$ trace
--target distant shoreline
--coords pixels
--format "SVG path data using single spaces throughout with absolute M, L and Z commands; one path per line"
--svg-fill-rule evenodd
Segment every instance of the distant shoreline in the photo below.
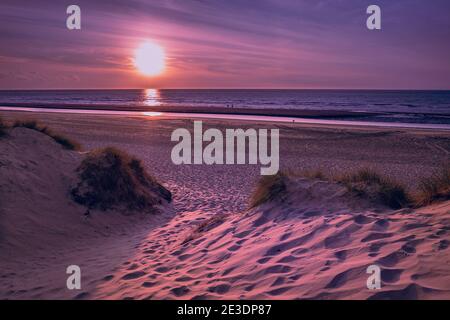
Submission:
M 220 114 L 232 114 L 237 115 L 260 116 L 285 117 L 317 118 L 318 119 L 354 118 L 368 117 L 388 114 L 380 112 L 365 112 L 338 110 L 319 110 L 297 109 L 256 108 L 228 107 L 202 107 L 180 106 L 143 106 L 99 104 L 71 104 L 49 103 L 42 104 L 36 103 L 1 103 L 0 106 L 8 107 L 27 108 L 58 109 L 62 109 L 112 111 L 156 112 L 175 113 L 186 113 L 201 114 L 205 113 Z
M 46 107 L 33 104 L 22 104 L 34 106 L 6 106 L 6 104 L 0 104 L 0 111 L 19 112 L 52 113 L 65 113 L 118 116 L 144 116 L 163 118 L 182 118 L 227 120 L 260 122 L 277 122 L 316 125 L 366 127 L 438 130 L 450 131 L 450 124 L 420 123 L 396 122 L 371 121 L 370 116 L 383 115 L 387 113 L 371 113 L 327 110 L 301 110 L 249 109 L 233 108 L 228 109 L 222 108 L 203 108 L 175 107 L 171 108 L 149 107 L 127 107 L 125 111 L 123 107 L 108 106 L 92 108 L 92 105 L 86 105 L 75 108 L 74 105 L 56 105 L 53 107 Z M 277 114 L 270 114 L 271 111 L 284 111 Z

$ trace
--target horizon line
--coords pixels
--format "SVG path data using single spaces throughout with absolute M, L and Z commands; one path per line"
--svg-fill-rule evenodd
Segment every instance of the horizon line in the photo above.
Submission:
M 0 88 L 0 91 L 79 91 L 98 91 L 103 90 L 107 91 L 122 90 L 146 90 L 150 89 L 159 90 L 225 90 L 273 90 L 286 91 L 295 90 L 302 91 L 300 90 L 309 91 L 377 91 L 450 91 L 450 88 L 436 88 L 428 89 L 406 88 L 272 88 L 268 87 L 258 88 L 229 88 L 225 87 L 223 88 L 219 87 L 211 88 L 168 88 L 146 87 L 141 88 L 9 88 Z

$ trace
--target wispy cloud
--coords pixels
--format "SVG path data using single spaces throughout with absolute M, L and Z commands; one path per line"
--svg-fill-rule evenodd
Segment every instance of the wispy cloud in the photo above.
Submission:
M 3 0 L 0 6 L 1 30 L 0 67 L 2 71 L 0 88 L 31 87 L 140 87 L 149 85 L 161 87 L 255 87 L 414 88 L 447 88 L 450 81 L 450 65 L 447 60 L 450 55 L 450 24 L 447 14 L 450 10 L 450 2 L 446 0 L 423 1 L 419 0 L 377 1 L 382 8 L 383 28 L 381 32 L 370 32 L 365 27 L 365 10 L 371 1 L 363 0 L 150 0 L 108 1 L 80 0 L 75 2 L 82 8 L 82 31 L 70 31 L 65 28 L 66 3 L 48 0 L 22 1 Z M 145 39 L 153 39 L 165 47 L 168 57 L 168 70 L 164 75 L 147 81 L 134 72 L 131 61 L 134 49 Z M 32 72 L 39 74 L 40 78 L 29 77 Z M 29 76 L 8 76 L 24 74 Z

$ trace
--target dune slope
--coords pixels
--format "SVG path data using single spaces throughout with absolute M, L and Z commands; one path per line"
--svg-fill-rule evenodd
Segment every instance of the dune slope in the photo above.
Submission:
M 86 216 L 87 208 L 74 202 L 70 195 L 71 187 L 79 181 L 75 171 L 87 154 L 66 150 L 47 135 L 27 128 L 9 129 L 8 136 L 0 139 L 0 228 L 0 298 L 73 298 L 79 296 L 80 292 L 66 290 L 66 267 L 75 264 L 87 271 L 86 290 L 90 291 L 108 272 L 112 272 L 119 262 L 126 259 L 133 254 L 135 243 L 140 241 L 142 234 L 166 221 L 173 213 L 163 210 L 157 215 L 133 213 L 112 209 L 107 211 L 93 210 Z
M 16 128 L 0 141 L 0 201 L 0 298 L 69 299 L 312 299 L 450 299 L 450 203 L 446 202 L 419 209 L 391 210 L 379 204 L 349 194 L 345 187 L 334 183 L 294 178 L 289 180 L 284 201 L 274 201 L 243 212 L 217 210 L 216 203 L 224 207 L 230 206 L 229 199 L 219 199 L 217 195 L 191 197 L 181 189 L 175 193 L 175 205 L 157 215 L 139 214 L 126 215 L 121 210 L 93 211 L 86 217 L 86 207 L 75 203 L 70 197 L 70 188 L 77 182 L 76 169 L 85 157 L 83 153 L 65 150 L 44 134 L 24 128 Z M 70 291 L 66 288 L 66 267 L 73 264 L 80 265 L 83 275 L 82 290 Z M 374 264 L 381 268 L 382 287 L 379 291 L 366 289 L 367 267 Z M 201 206 L 195 206 L 196 201 L 201 201 Z
M 298 179 L 289 186 L 289 198 L 283 204 L 277 203 L 267 204 L 242 214 L 225 215 L 201 221 L 197 212 L 186 213 L 176 217 L 166 225 L 153 231 L 140 246 L 139 253 L 108 282 L 101 285 L 95 295 L 100 298 L 173 299 L 405 299 L 450 298 L 450 252 L 448 248 L 450 236 L 450 203 L 444 203 L 417 210 L 405 209 L 393 211 L 348 195 L 344 187 L 324 182 Z M 381 269 L 382 288 L 378 290 L 367 290 L 367 266 L 377 264 Z

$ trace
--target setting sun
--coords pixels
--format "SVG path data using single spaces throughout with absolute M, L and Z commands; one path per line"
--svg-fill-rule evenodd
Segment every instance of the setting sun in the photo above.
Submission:
M 138 48 L 135 53 L 134 64 L 138 71 L 143 74 L 147 76 L 155 76 L 161 74 L 165 67 L 165 53 L 162 47 L 152 42 L 147 41 Z

